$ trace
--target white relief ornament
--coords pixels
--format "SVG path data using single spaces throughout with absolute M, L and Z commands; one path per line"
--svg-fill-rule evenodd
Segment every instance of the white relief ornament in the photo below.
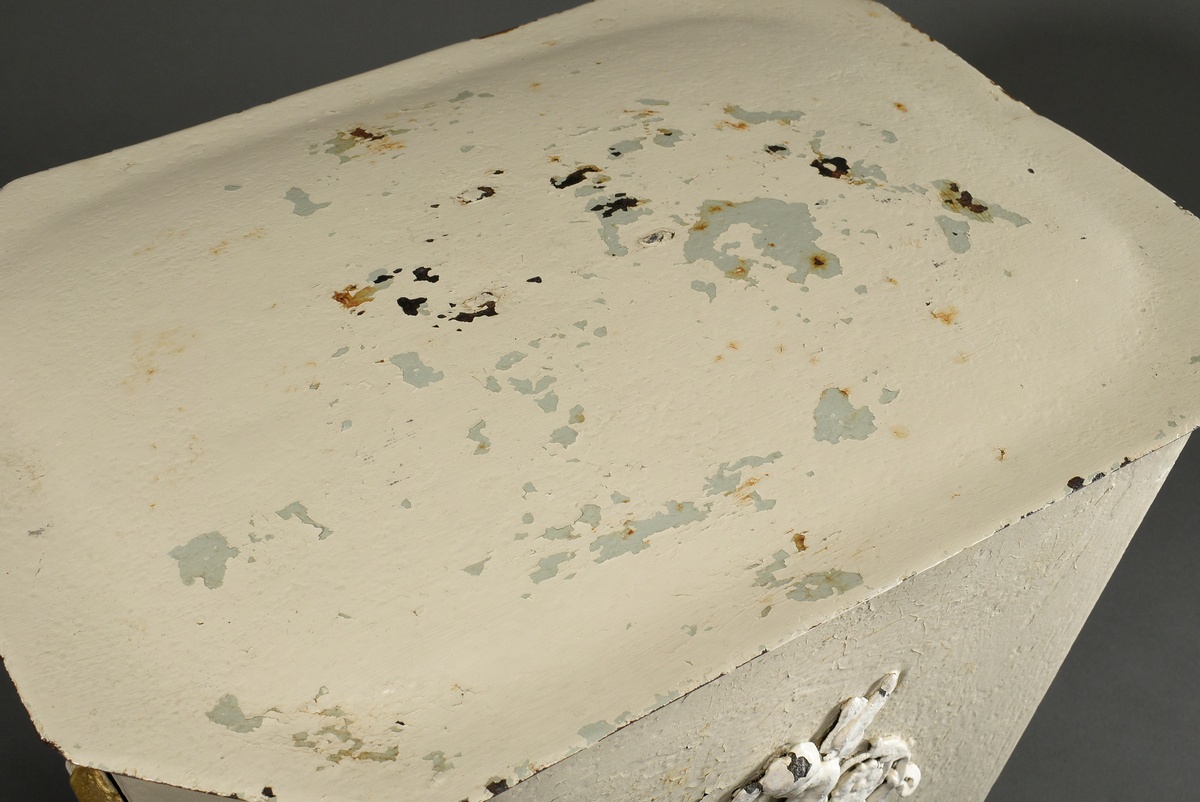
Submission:
M 908 797 L 917 787 L 921 778 L 920 770 L 911 760 L 911 753 L 907 743 L 899 737 L 890 736 L 868 741 L 865 750 L 860 751 L 868 727 L 897 686 L 900 673 L 893 671 L 883 677 L 867 697 L 853 697 L 842 704 L 837 721 L 819 748 L 812 741 L 795 744 L 769 763 L 758 778 L 737 790 L 729 802 L 883 802 L 888 799 Z

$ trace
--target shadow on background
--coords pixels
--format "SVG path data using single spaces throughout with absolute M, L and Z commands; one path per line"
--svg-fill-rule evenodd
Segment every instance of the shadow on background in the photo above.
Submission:
M 21 4 L 5 11 L 0 37 L 0 182 L 158 136 L 467 38 L 494 32 L 576 4 L 571 0 L 527 0 L 502 4 L 474 0 L 437 4 L 403 0 L 356 3 L 334 15 L 328 5 L 217 0 L 201 5 L 132 0 L 120 4 L 74 5 L 69 15 L 57 4 Z M 1200 503 L 1200 438 L 1182 456 L 987 802 L 1182 799 L 1197 797 L 1190 769 L 1200 748 L 1200 698 L 1190 687 L 1200 659 L 1200 585 L 1192 577 L 1200 559 Z M 1002 4 L 963 3 L 959 0 L 892 0 L 888 5 L 972 63 L 1018 99 L 1079 134 L 1192 210 L 1200 209 L 1197 80 L 1200 75 L 1200 7 L 1181 0 L 1142 0 L 1134 9 L 1111 0 L 1011 0 Z M 36 735 L 5 674 L 0 683 L 0 797 L 51 802 L 72 801 L 61 759 Z M 935 778 L 918 795 L 933 795 Z

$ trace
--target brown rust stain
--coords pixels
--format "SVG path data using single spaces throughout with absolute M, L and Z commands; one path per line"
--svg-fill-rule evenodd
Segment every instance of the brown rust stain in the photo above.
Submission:
M 820 254 L 815 254 L 810 258 L 810 262 L 814 270 L 824 270 L 827 266 L 827 261 L 826 257 Z
M 850 171 L 849 165 L 846 159 L 842 157 L 828 157 L 819 155 L 810 164 L 820 175 L 833 178 L 838 179 L 848 176 Z
M 802 552 L 806 550 L 806 538 L 807 530 L 800 532 L 795 532 L 793 529 L 792 534 L 792 540 L 798 552 Z
M 727 120 L 720 120 L 715 123 L 715 127 L 719 129 L 722 128 L 726 128 L 738 130 L 746 130 L 750 127 L 748 123 L 741 121 L 736 122 Z
M 955 182 L 948 182 L 940 192 L 943 203 L 951 209 L 958 212 L 967 212 L 977 215 L 982 215 L 988 211 L 988 206 L 975 200 L 970 192 L 964 190 Z
M 730 341 L 727 345 L 728 348 L 735 351 L 740 349 L 740 344 L 736 341 Z
M 355 283 L 347 286 L 342 290 L 333 292 L 332 298 L 345 308 L 352 309 L 372 300 L 377 289 L 375 286 L 367 286 L 360 289 Z
M 385 139 L 385 135 L 378 133 L 369 131 L 361 126 L 359 126 L 346 132 L 349 137 L 362 141 L 376 141 Z
M 884 277 L 885 282 L 893 286 L 898 286 L 899 284 L 898 280 L 892 277 Z
M 900 425 L 892 426 L 891 432 L 894 437 L 898 439 L 907 439 L 910 435 L 910 431 L 906 426 Z
M 960 311 L 954 306 L 949 306 L 937 311 L 931 311 L 930 315 L 944 324 L 949 325 L 954 324 Z
M 745 505 L 753 503 L 757 500 L 756 495 L 752 489 L 765 477 L 752 477 L 748 478 L 736 487 L 733 493 L 738 504 Z
M 711 204 L 700 211 L 700 218 L 689 229 L 693 231 L 702 231 L 708 228 L 711 216 L 720 213 L 726 209 L 735 207 L 736 203 L 729 201 Z M 736 277 L 740 277 L 746 273 L 739 274 L 735 271 L 729 275 Z M 739 260 L 739 271 L 741 268 L 744 260 Z
M 1007 457 L 1007 450 L 1004 448 L 996 448 L 995 450 L 996 454 L 995 459 L 1001 462 L 1005 461 Z
M 898 102 L 894 102 L 894 107 L 903 113 L 908 113 L 908 108 L 904 103 Z

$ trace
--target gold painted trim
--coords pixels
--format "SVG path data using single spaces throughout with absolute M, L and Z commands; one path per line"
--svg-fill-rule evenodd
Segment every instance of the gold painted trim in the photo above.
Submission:
M 70 776 L 70 785 L 79 802 L 127 802 L 107 773 L 94 768 L 84 767 L 75 767 Z

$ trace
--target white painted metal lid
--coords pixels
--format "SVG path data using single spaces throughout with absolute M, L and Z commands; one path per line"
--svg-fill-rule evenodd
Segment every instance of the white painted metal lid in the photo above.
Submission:
M 2 377 L 3 532 L 9 546 L 0 588 L 0 648 L 42 733 L 76 763 L 247 799 L 347 800 L 484 798 L 717 676 L 1193 428 L 1198 410 L 1197 221 L 1094 149 L 1006 97 L 983 77 L 876 4 L 835 0 L 741 3 L 603 0 L 498 37 L 464 44 L 151 142 L 16 182 L 0 192 Z

